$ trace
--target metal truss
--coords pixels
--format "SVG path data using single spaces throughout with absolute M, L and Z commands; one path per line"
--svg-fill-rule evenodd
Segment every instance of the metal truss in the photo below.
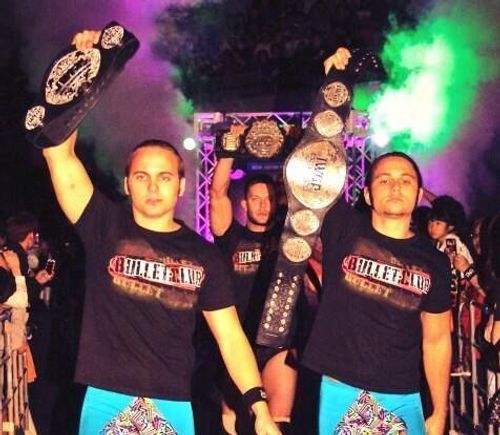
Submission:
M 371 142 L 368 137 L 368 129 L 369 123 L 367 113 L 358 111 L 352 111 L 347 128 L 347 133 L 345 136 L 345 147 L 348 160 L 348 171 L 347 184 L 344 193 L 346 201 L 352 204 L 356 202 L 365 184 L 366 172 L 369 164 L 374 158 Z
M 196 175 L 196 213 L 195 217 L 196 231 L 205 238 L 209 240 L 213 239 L 210 229 L 209 220 L 209 189 L 216 162 L 215 149 L 215 136 L 212 131 L 213 124 L 228 121 L 248 125 L 254 121 L 264 119 L 273 119 L 281 126 L 292 125 L 306 127 L 310 117 L 310 112 L 282 112 L 226 113 L 210 112 L 212 113 L 196 113 L 194 117 L 194 129 L 199 144 L 198 155 L 198 167 Z M 368 120 L 367 115 L 362 112 L 353 111 L 348 126 L 345 141 L 349 167 L 347 184 L 345 192 L 346 201 L 352 203 L 356 200 L 364 185 L 365 175 L 368 163 L 373 159 L 371 149 L 367 140 Z
M 216 157 L 214 148 L 216 139 L 211 128 L 213 124 L 223 121 L 223 115 L 220 113 L 195 113 L 194 120 L 194 129 L 197 140 L 199 144 L 198 153 L 198 167 L 196 171 L 196 205 L 195 220 L 196 232 L 208 240 L 214 240 L 210 230 L 209 215 L 209 189 L 216 162 Z

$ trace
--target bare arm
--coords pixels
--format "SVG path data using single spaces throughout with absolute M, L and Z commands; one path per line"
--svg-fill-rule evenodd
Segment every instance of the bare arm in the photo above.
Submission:
M 13 250 L 6 250 L 1 253 L 0 258 L 0 267 L 2 267 L 6 270 L 10 270 L 10 272 L 14 277 L 15 284 L 14 292 L 8 299 L 3 302 L 4 304 L 14 308 L 20 308 L 25 309 L 29 306 L 28 297 L 27 286 L 25 277 L 21 273 L 20 263 L 18 255 Z
M 93 191 L 93 185 L 82 163 L 76 155 L 74 149 L 77 135 L 75 131 L 66 141 L 57 146 L 44 149 L 43 154 L 47 162 L 52 182 L 56 195 L 58 201 L 64 213 L 72 223 L 76 223 L 82 214 L 92 195 Z
M 450 310 L 437 314 L 425 312 L 421 313 L 421 319 L 423 335 L 423 360 L 424 368 L 431 395 L 433 407 L 433 413 L 426 421 L 427 434 L 432 435 L 442 435 L 444 432 L 445 424 L 448 408 L 448 393 L 452 350 L 451 345 L 451 330 L 450 332 L 451 319 Z
M 212 233 L 217 236 L 221 236 L 226 232 L 230 225 L 233 217 L 232 205 L 228 193 L 230 182 L 230 175 L 234 159 L 232 158 L 222 158 L 218 160 L 215 168 L 211 186 L 210 189 L 210 224 Z
M 15 276 L 22 276 L 20 265 L 19 256 L 13 251 L 8 249 L 1 252 L 0 258 L 0 266 L 8 270 Z
M 262 386 L 262 383 L 255 358 L 248 341 L 241 327 L 235 307 L 230 307 L 213 311 L 204 311 L 203 314 L 216 340 L 226 367 L 231 377 L 240 391 L 243 393 L 257 386 Z M 278 434 L 279 432 L 272 421 L 267 405 L 264 401 L 260 401 L 253 404 L 252 409 L 256 416 L 256 432 L 259 434 Z

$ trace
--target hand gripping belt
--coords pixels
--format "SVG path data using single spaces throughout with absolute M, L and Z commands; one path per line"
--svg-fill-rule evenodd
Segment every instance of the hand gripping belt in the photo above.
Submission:
M 134 35 L 115 22 L 111 22 L 102 30 L 99 42 L 93 48 L 86 50 L 77 50 L 72 46 L 66 49 L 52 62 L 45 75 L 38 103 L 28 110 L 25 117 L 25 124 L 26 136 L 36 147 L 43 148 L 60 144 L 75 130 L 89 112 L 97 103 L 102 93 L 118 75 L 124 67 L 126 63 L 135 53 L 139 46 L 139 42 Z
M 327 76 L 316 97 L 310 119 L 302 139 L 285 161 L 283 176 L 288 203 L 288 211 L 280 241 L 278 257 L 272 279 L 268 288 L 264 309 L 259 325 L 256 341 L 259 345 L 276 348 L 284 347 L 287 343 L 295 305 L 302 283 L 302 278 L 325 215 L 342 194 L 347 176 L 347 162 L 343 140 L 345 124 L 350 114 L 354 84 L 364 81 L 378 81 L 386 75 L 380 61 L 375 55 L 355 48 L 346 70 L 332 69 Z

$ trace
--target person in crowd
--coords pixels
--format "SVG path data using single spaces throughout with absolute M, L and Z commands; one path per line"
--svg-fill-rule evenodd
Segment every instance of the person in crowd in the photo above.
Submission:
M 28 294 L 26 280 L 21 271 L 20 262 L 19 258 L 15 252 L 5 247 L 0 252 L 0 303 L 10 309 L 10 320 L 1 326 L 6 328 L 9 338 L 9 345 L 5 341 L 3 331 L 0 338 L 2 358 L 5 358 L 6 352 L 10 352 L 10 358 L 17 358 L 12 352 L 22 353 L 26 353 L 26 371 L 17 372 L 17 375 L 25 375 L 28 383 L 33 383 L 36 377 L 34 364 L 31 352 L 27 342 L 28 298 Z M 25 420 L 28 428 L 24 431 L 28 435 L 37 435 L 36 427 L 32 417 L 28 398 L 28 407 L 26 411 L 22 408 L 23 403 L 19 412 L 25 413 Z M 0 382 L 3 389 L 5 372 Z
M 458 292 L 461 283 L 464 279 L 480 292 L 482 292 L 476 273 L 472 273 L 464 274 L 469 266 L 473 265 L 473 259 L 467 244 L 466 235 L 467 222 L 463 206 L 456 200 L 450 196 L 444 195 L 435 198 L 432 202 L 432 207 L 429 218 L 428 227 L 429 236 L 435 243 L 437 248 L 448 255 L 453 266 L 452 271 L 453 280 L 452 283 L 452 292 Z M 457 295 L 452 295 L 454 299 Z
M 500 340 L 500 215 L 495 215 L 478 219 L 473 222 L 471 235 L 476 259 L 476 269 L 480 284 L 485 290 L 488 302 L 494 309 L 494 314 L 488 323 L 485 333 L 485 339 L 495 346 Z M 465 264 L 464 267 L 470 267 L 473 265 Z
M 11 320 L 12 327 L 11 330 L 11 349 L 16 350 L 20 349 L 26 345 L 26 328 L 28 317 L 27 309 L 28 307 L 28 296 L 26 278 L 22 274 L 18 255 L 12 250 L 5 249 L 0 254 L 0 284 L 2 287 L 2 294 L 9 295 L 8 297 L 2 299 L 1 303 L 12 309 Z
M 14 277 L 8 264 L 3 255 L 3 248 L 0 257 L 0 303 L 4 304 L 6 300 L 13 295 L 16 289 Z
M 28 295 L 29 313 L 28 321 L 29 337 L 29 348 L 33 358 L 36 377 L 28 386 L 31 412 L 38 431 L 42 435 L 50 433 L 50 423 L 52 396 L 52 390 L 49 373 L 48 363 L 51 329 L 50 312 L 40 298 L 42 290 L 55 276 L 55 270 L 48 272 L 44 266 L 40 267 L 39 260 L 33 251 L 38 247 L 40 238 L 38 228 L 38 219 L 30 213 L 20 212 L 9 217 L 6 222 L 7 246 L 19 257 L 20 272 L 26 283 Z
M 19 258 L 21 273 L 26 279 L 28 290 L 30 303 L 33 303 L 38 298 L 41 288 L 53 278 L 54 274 L 49 274 L 45 268 L 41 268 L 36 272 L 30 267 L 28 255 L 38 242 L 39 237 L 38 230 L 38 221 L 32 214 L 25 212 L 21 212 L 8 218 L 6 223 L 7 247 L 16 253 Z
M 216 165 L 210 191 L 210 225 L 216 244 L 221 250 L 232 272 L 233 278 L 233 291 L 237 302 L 238 314 L 246 334 L 254 350 L 267 394 L 270 411 L 273 418 L 283 432 L 290 429 L 290 423 L 295 391 L 297 372 L 293 365 L 285 361 L 294 346 L 291 341 L 283 348 L 276 349 L 258 345 L 255 341 L 258 328 L 277 256 L 282 227 L 278 213 L 278 197 L 277 186 L 270 176 L 262 174 L 250 176 L 246 179 L 241 206 L 245 213 L 246 221 L 244 226 L 233 217 L 233 205 L 229 196 L 230 178 L 234 158 L 220 158 Z M 235 388 L 227 380 L 223 381 L 224 399 L 222 406 L 222 418 L 224 429 L 231 434 L 236 434 L 235 421 L 238 413 L 239 434 L 245 432 L 245 413 L 241 412 L 242 406 L 239 396 L 234 393 Z M 242 133 L 240 126 L 232 126 L 231 133 L 237 135 Z
M 483 304 L 485 295 L 479 283 L 478 277 L 473 266 L 473 259 L 465 242 L 467 225 L 465 212 L 462 204 L 450 196 L 444 195 L 433 198 L 428 225 L 429 236 L 434 242 L 437 249 L 448 255 L 452 269 L 452 280 L 451 289 L 454 338 L 454 353 L 453 374 L 458 376 L 463 373 L 467 373 L 470 366 L 471 355 L 467 355 L 458 340 L 458 332 L 461 327 L 464 336 L 470 336 L 470 318 L 467 304 L 472 300 Z
M 190 383 L 194 362 L 193 336 L 197 310 L 201 311 L 215 337 L 229 372 L 245 398 L 247 405 L 256 415 L 255 429 L 258 435 L 279 433 L 270 416 L 254 356 L 239 323 L 231 292 L 229 275 L 216 249 L 174 217 L 177 199 L 184 194 L 185 184 L 183 161 L 175 147 L 167 142 L 156 139 L 147 140 L 136 146 L 129 156 L 125 171 L 124 188 L 132 203 L 130 211 L 108 200 L 95 189 L 85 168 L 75 152 L 76 131 L 61 144 L 43 150 L 58 201 L 62 209 L 81 237 L 86 253 L 86 292 L 76 376 L 76 380 L 88 386 L 81 417 L 80 434 L 131 430 L 130 425 L 140 426 L 141 430 L 188 435 L 194 433 L 190 396 Z M 90 49 L 99 41 L 99 31 L 83 31 L 74 36 L 73 42 L 78 50 Z

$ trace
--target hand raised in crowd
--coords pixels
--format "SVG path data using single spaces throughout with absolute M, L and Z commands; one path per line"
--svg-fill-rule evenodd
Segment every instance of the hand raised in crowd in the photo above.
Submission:
M 454 254 L 452 258 L 453 267 L 460 272 L 463 272 L 467 270 L 470 266 L 471 265 L 463 255 L 459 254 Z
M 10 250 L 3 250 L 2 254 L 9 268 L 14 276 L 20 276 L 21 274 L 19 257 L 18 256 L 14 251 Z
M 35 280 L 41 285 L 43 285 L 52 280 L 55 274 L 55 270 L 54 270 L 49 274 L 46 269 L 42 269 L 37 272 L 35 276 Z
M 101 32 L 94 30 L 85 30 L 78 33 L 73 37 L 72 44 L 79 50 L 84 50 L 92 48 L 96 44 L 98 43 L 100 36 Z
M 344 70 L 348 63 L 352 53 L 345 47 L 341 47 L 336 50 L 336 52 L 325 60 L 323 64 L 325 69 L 325 74 L 329 74 L 328 73 L 332 67 L 332 66 L 339 70 Z

